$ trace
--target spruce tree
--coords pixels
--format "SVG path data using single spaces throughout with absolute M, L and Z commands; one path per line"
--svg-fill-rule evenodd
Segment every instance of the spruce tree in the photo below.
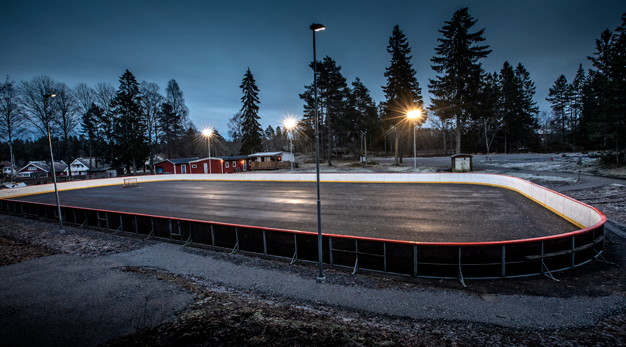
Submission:
M 530 75 L 523 65 L 519 63 L 515 70 L 508 62 L 504 62 L 500 77 L 501 96 L 500 107 L 502 114 L 505 131 L 505 152 L 509 152 L 509 149 L 513 144 L 514 152 L 518 151 L 520 147 L 526 146 L 530 146 L 536 129 L 538 128 L 536 117 L 538 109 L 533 99 L 535 92 L 534 82 L 530 79 Z
M 549 93 L 546 99 L 548 101 L 552 104 L 552 109 L 556 117 L 556 121 L 560 124 L 561 136 L 561 141 L 565 143 L 567 128 L 567 118 L 566 114 L 571 98 L 570 91 L 570 87 L 566 78 L 562 73 L 554 83 L 554 85 L 549 88 Z
M 402 124 L 409 124 L 405 121 L 407 112 L 413 109 L 418 109 L 422 107 L 423 102 L 421 94 L 421 89 L 415 76 L 416 72 L 412 67 L 409 43 L 404 33 L 400 30 L 398 25 L 395 25 L 387 47 L 388 53 L 392 55 L 390 65 L 386 70 L 384 75 L 387 79 L 387 85 L 382 87 L 386 99 L 383 103 L 384 107 L 385 119 L 386 127 L 394 127 L 395 139 L 395 156 L 394 165 L 398 166 L 398 149 L 400 132 L 398 130 Z
M 165 102 L 160 105 L 160 108 L 158 114 L 158 120 L 161 137 L 161 144 L 168 158 L 173 158 L 179 154 L 180 145 L 181 139 L 184 135 L 184 127 L 182 123 L 182 115 L 175 111 L 174 107 L 169 102 Z
M 328 166 L 332 166 L 332 159 L 331 161 L 333 146 L 333 118 L 341 118 L 344 108 L 344 104 L 347 96 L 346 89 L 347 86 L 346 79 L 341 73 L 341 69 L 332 58 L 326 56 L 322 64 L 322 68 L 318 82 L 323 108 L 325 108 L 325 120 L 327 128 L 327 134 Z
M 139 85 L 132 73 L 126 70 L 120 79 L 120 85 L 115 98 L 112 103 L 113 111 L 117 116 L 115 126 L 115 153 L 116 151 L 115 163 L 121 165 L 132 168 L 134 175 L 136 171 L 137 164 L 143 164 L 148 156 L 148 148 L 145 137 L 145 126 L 142 121 L 143 117 L 141 103 L 141 94 L 139 90 Z
M 587 81 L 584 69 L 583 70 L 582 64 L 580 64 L 576 74 L 570 86 L 570 122 L 572 130 L 572 145 L 575 151 L 575 147 L 580 130 L 580 126 L 579 126 L 583 104 L 583 89 L 586 82 Z
M 242 142 L 240 150 L 240 154 L 248 155 L 262 150 L 262 129 L 260 123 L 257 121 L 261 118 L 258 116 L 259 106 L 256 104 L 260 103 L 258 96 L 259 90 L 250 69 L 248 67 L 240 86 L 244 95 L 241 99 L 243 106 L 241 110 L 242 114 Z
M 345 136 L 349 139 L 349 144 L 353 147 L 353 151 L 358 157 L 362 156 L 360 149 L 361 132 L 365 132 L 377 139 L 382 134 L 378 116 L 378 110 L 375 102 L 372 98 L 369 90 L 361 81 L 358 76 L 352 84 L 352 88 L 350 91 L 348 106 L 349 110 L 346 114 L 344 121 L 346 129 Z
M 434 96 L 432 109 L 438 114 L 443 121 L 453 118 L 456 120 L 456 152 L 461 153 L 461 135 L 465 121 L 469 116 L 473 106 L 472 91 L 479 83 L 475 80 L 481 77 L 479 59 L 484 58 L 490 53 L 489 46 L 479 46 L 475 44 L 485 40 L 483 36 L 484 28 L 474 33 L 469 32 L 476 22 L 468 13 L 468 8 L 461 8 L 454 13 L 451 21 L 444 21 L 445 25 L 439 31 L 444 37 L 437 39 L 440 43 L 436 49 L 436 55 L 430 60 L 435 64 L 431 66 L 434 71 L 442 75 L 430 80 L 429 89 Z

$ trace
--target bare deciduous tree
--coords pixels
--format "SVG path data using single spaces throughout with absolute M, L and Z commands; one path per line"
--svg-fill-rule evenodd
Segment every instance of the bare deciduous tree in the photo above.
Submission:
M 0 84 L 0 136 L 8 142 L 11 149 L 10 160 L 13 165 L 15 163 L 12 149 L 13 139 L 19 136 L 26 131 L 25 124 L 26 120 L 21 108 L 19 95 L 15 87 L 15 81 L 11 81 L 7 75 L 6 78 L 6 82 Z
M 53 127 L 57 114 L 50 105 L 44 111 L 45 100 L 44 95 L 48 95 L 55 92 L 55 81 L 47 76 L 43 75 L 34 78 L 29 81 L 21 81 L 19 90 L 26 117 L 31 124 L 44 136 L 48 136 L 48 129 L 52 134 L 55 130 Z
M 146 124 L 147 134 L 147 139 L 149 143 L 150 167 L 151 174 L 155 174 L 154 151 L 154 145 L 158 137 L 159 121 L 159 109 L 160 105 L 163 100 L 163 96 L 159 92 L 159 86 L 155 83 L 144 81 L 143 80 L 140 86 L 140 91 L 142 95 L 141 104 L 143 111 L 144 120 Z
M 54 105 L 57 115 L 55 122 L 60 132 L 60 136 L 62 137 L 62 157 L 68 166 L 68 173 L 71 178 L 71 155 L 69 149 L 70 148 L 69 144 L 70 136 L 74 134 L 76 129 L 80 123 L 80 118 L 78 112 L 79 106 L 75 97 L 73 90 L 64 83 L 55 83 L 55 91 L 56 95 Z
M 95 102 L 103 111 L 96 121 L 97 125 L 97 131 L 106 145 L 105 154 L 105 158 L 110 162 L 114 159 L 114 135 L 115 115 L 112 111 L 112 103 L 116 96 L 116 90 L 110 83 L 96 83 L 95 90 Z

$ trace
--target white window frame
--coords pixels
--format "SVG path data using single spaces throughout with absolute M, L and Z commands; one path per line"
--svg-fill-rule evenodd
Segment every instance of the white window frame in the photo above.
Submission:
M 225 168 L 229 168 L 229 162 L 227 161 L 225 161 Z

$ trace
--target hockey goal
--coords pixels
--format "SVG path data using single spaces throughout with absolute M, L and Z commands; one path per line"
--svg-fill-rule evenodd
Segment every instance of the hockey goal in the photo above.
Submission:
M 127 178 L 129 179 L 124 179 L 124 181 L 123 188 L 132 187 L 138 187 L 137 178 Z

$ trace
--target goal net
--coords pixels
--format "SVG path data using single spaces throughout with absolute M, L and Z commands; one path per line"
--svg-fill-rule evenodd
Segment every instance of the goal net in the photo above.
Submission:
M 124 181 L 123 188 L 132 187 L 138 187 L 137 178 L 127 178 L 129 179 L 124 179 Z

